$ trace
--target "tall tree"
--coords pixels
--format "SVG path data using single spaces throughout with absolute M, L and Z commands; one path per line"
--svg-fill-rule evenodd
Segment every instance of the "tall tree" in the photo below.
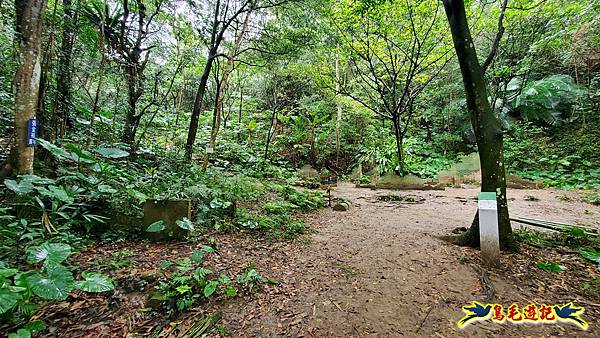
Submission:
M 56 116 L 60 119 L 61 123 L 58 134 L 63 138 L 67 127 L 67 122 L 70 117 L 70 113 L 72 104 L 71 84 L 72 64 L 72 55 L 75 36 L 76 20 L 72 0 L 62 0 L 63 7 L 62 38 L 58 61 L 57 93 L 56 102 Z
M 155 32 L 151 26 L 161 10 L 164 0 L 153 0 L 150 12 L 144 0 L 136 0 L 131 3 L 127 0 L 123 0 L 120 8 L 116 8 L 109 13 L 109 3 L 103 4 L 94 3 L 84 8 L 84 12 L 87 18 L 98 27 L 109 49 L 117 55 L 116 61 L 123 70 L 127 89 L 128 107 L 121 139 L 125 143 L 129 144 L 133 151 L 136 146 L 135 141 L 137 130 L 144 115 L 153 104 L 147 105 L 139 111 L 137 106 L 146 88 L 145 70 L 148 63 L 151 49 L 155 47 L 149 40 Z
M 28 146 L 28 120 L 35 118 L 38 101 L 39 85 L 41 69 L 40 60 L 40 47 L 43 24 L 43 15 L 47 4 L 47 0 L 15 0 L 16 16 L 16 35 L 19 51 L 19 65 L 14 77 L 15 93 L 15 135 L 11 149 L 11 166 L 19 173 L 33 173 L 33 163 L 34 147 Z
M 503 150 L 503 135 L 500 121 L 493 111 L 489 102 L 485 79 L 485 71 L 479 61 L 468 24 L 463 0 L 443 0 L 444 5 L 461 71 L 465 91 L 467 106 L 472 126 L 475 133 L 481 166 L 482 180 L 481 192 L 495 192 L 497 196 L 498 208 L 498 219 L 501 247 L 505 249 L 512 249 L 515 244 L 512 234 L 506 195 L 506 183 Z M 460 244 L 475 246 L 479 246 L 479 220 L 477 213 L 469 230 L 458 239 Z M 491 62 L 485 62 L 486 66 Z
M 196 92 L 188 132 L 185 149 L 185 156 L 188 160 L 192 160 L 193 147 L 197 134 L 200 115 L 203 109 L 204 99 L 211 71 L 215 61 L 218 57 L 227 55 L 218 52 L 226 34 L 233 23 L 239 20 L 244 13 L 276 7 L 284 4 L 292 0 L 265 0 L 261 1 L 253 0 L 216 0 L 212 12 L 212 18 L 209 24 L 206 28 L 209 38 L 206 44 L 208 49 L 205 65 Z
M 229 27 L 242 14 L 250 10 L 250 4 L 254 2 L 253 0 L 246 0 L 239 4 L 237 8 L 231 8 L 228 0 L 223 4 L 221 0 L 216 0 L 213 10 L 212 20 L 208 28 L 210 38 L 207 44 L 208 52 L 203 72 L 195 95 L 186 144 L 185 155 L 189 161 L 192 157 L 193 147 L 197 134 L 199 119 L 203 106 L 205 94 L 213 65 L 218 55 L 219 48 Z
M 56 14 L 59 1 L 55 1 L 53 6 L 52 13 L 49 17 L 46 17 L 45 30 L 49 31 L 46 41 L 42 42 L 40 53 L 41 63 L 41 68 L 36 117 L 38 121 L 39 129 L 39 136 L 44 139 L 51 140 L 52 138 L 52 117 L 46 108 L 46 94 L 50 86 L 52 64 L 54 60 L 55 48 L 55 37 L 56 31 L 55 26 L 58 20 Z
M 363 14 L 348 13 L 341 9 L 342 14 L 337 17 L 336 22 L 340 35 L 345 40 L 344 44 L 349 50 L 349 57 L 356 78 L 347 85 L 341 88 L 341 92 L 350 97 L 385 120 L 390 120 L 396 140 L 396 149 L 398 161 L 398 173 L 404 174 L 404 158 L 403 141 L 414 114 L 413 106 L 417 98 L 431 81 L 437 76 L 450 59 L 451 49 L 444 46 L 444 35 L 436 34 L 441 30 L 440 7 L 438 1 L 418 1 L 411 0 L 404 2 L 379 4 L 368 7 Z
M 221 122 L 221 117 L 223 109 L 223 103 L 228 80 L 230 75 L 234 70 L 234 59 L 238 54 L 239 50 L 244 38 L 244 36 L 247 32 L 249 19 L 255 2 L 251 2 L 249 10 L 246 13 L 241 28 L 237 30 L 234 43 L 227 57 L 226 63 L 224 68 L 222 77 L 218 83 L 218 86 L 216 96 L 212 127 L 209 142 L 209 148 L 214 149 Z M 208 164 L 210 153 L 207 152 L 205 161 L 205 165 Z

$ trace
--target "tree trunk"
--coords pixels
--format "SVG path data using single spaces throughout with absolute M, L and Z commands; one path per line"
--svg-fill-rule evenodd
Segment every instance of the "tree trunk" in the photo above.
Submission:
M 174 105 L 175 110 L 176 114 L 175 124 L 175 128 L 177 128 L 179 121 L 180 114 L 179 114 L 183 104 L 184 99 L 187 86 L 187 79 L 184 78 L 183 83 L 180 89 L 180 91 L 178 95 L 175 99 L 176 103 Z
M 234 60 L 242 43 L 243 39 L 248 27 L 249 18 L 252 12 L 252 4 L 250 10 L 246 13 L 241 30 L 238 33 L 235 38 L 234 44 L 228 56 L 226 65 L 223 71 L 223 77 L 219 83 L 217 90 L 217 95 L 215 103 L 215 111 L 211 133 L 208 147 L 214 149 L 221 122 L 221 116 L 223 109 L 223 103 L 226 89 L 230 74 L 234 71 Z M 208 163 L 210 154 L 207 151 L 205 161 L 205 167 Z
M 339 169 L 340 163 L 339 165 L 340 155 L 340 128 L 342 116 L 342 107 L 340 101 L 339 103 L 339 97 L 336 101 L 336 107 L 337 111 L 336 118 L 336 124 L 335 128 L 336 134 L 336 165 Z M 336 83 L 335 88 L 336 86 L 336 96 L 340 89 L 340 84 L 341 78 L 340 80 L 339 59 L 339 52 L 336 52 L 335 67 Z M 335 49 L 339 50 L 339 45 L 337 45 Z
M 515 245 L 510 222 L 506 194 L 506 185 L 503 152 L 503 137 L 500 122 L 493 112 L 489 103 L 484 76 L 484 71 L 479 62 L 468 25 L 463 0 L 444 0 L 444 6 L 450 26 L 455 48 L 462 74 L 466 97 L 467 106 L 474 132 L 475 132 L 481 165 L 482 179 L 481 191 L 488 192 L 495 192 L 497 196 L 498 208 L 498 220 L 501 248 L 506 249 L 513 249 Z M 477 214 L 470 228 L 459 240 L 460 244 L 475 246 L 479 246 L 479 231 L 478 216 Z
M 136 62 L 132 61 L 131 64 L 124 67 L 125 76 L 128 90 L 128 109 L 121 139 L 121 141 L 129 145 L 132 155 L 136 149 L 135 139 L 137 130 L 141 119 L 141 115 L 137 113 L 137 103 L 143 92 L 141 77 L 141 72 L 138 65 L 139 59 Z
M 16 37 L 19 48 L 19 65 L 14 77 L 15 93 L 15 135 L 11 149 L 11 158 L 12 166 L 19 174 L 33 173 L 33 165 L 34 147 L 28 147 L 27 139 L 28 129 L 28 120 L 34 118 L 37 108 L 41 68 L 40 61 L 40 49 L 41 33 L 43 25 L 43 16 L 47 0 L 15 0 L 16 14 Z
M 213 117 L 212 121 L 211 132 L 203 163 L 203 168 L 206 168 L 209 162 L 210 158 L 210 154 L 214 152 L 214 149 L 217 135 L 221 121 L 221 109 L 222 105 L 221 96 L 225 93 L 221 93 L 220 89 L 218 89 L 215 94 L 215 105 L 213 108 Z M 219 83 L 221 82 L 217 80 Z
M 88 146 L 90 144 L 94 136 L 94 128 L 96 116 L 98 114 L 99 106 L 99 102 L 102 85 L 104 77 L 104 69 L 106 61 L 106 54 L 102 50 L 102 56 L 99 67 L 98 72 L 98 82 L 95 93 L 94 98 L 90 122 L 89 133 L 87 143 Z
M 268 158 L 269 152 L 269 148 L 270 144 L 275 132 L 276 125 L 275 125 L 277 117 L 277 112 L 274 108 L 271 117 L 271 122 L 270 127 L 268 131 L 267 137 L 265 145 L 264 155 L 264 159 L 267 160 Z
M 59 57 L 57 87 L 58 94 L 57 97 L 57 113 L 60 117 L 61 121 L 60 136 L 64 137 L 65 132 L 69 123 L 66 123 L 70 117 L 72 103 L 71 84 L 71 76 L 72 54 L 75 34 L 74 33 L 75 26 L 74 21 L 74 13 L 71 0 L 62 0 L 64 11 L 63 18 L 62 39 Z
M 213 62 L 217 53 L 217 48 L 212 48 L 209 53 L 200 81 L 195 98 L 191 117 L 185 149 L 185 157 L 188 161 L 192 159 L 193 149 L 197 133 L 199 121 L 199 117 L 201 113 L 204 97 Z
M 41 72 L 40 79 L 36 117 L 38 119 L 39 135 L 42 138 L 46 140 L 52 140 L 51 115 L 46 111 L 45 98 L 48 86 L 48 75 L 50 67 L 52 63 L 54 51 L 55 33 L 55 20 L 58 2 L 55 1 L 52 12 L 52 24 L 48 27 L 49 33 L 48 39 L 45 44 L 45 48 L 42 54 Z M 39 157 L 41 152 L 36 155 Z
M 403 139 L 404 135 L 402 133 L 401 127 L 400 125 L 399 116 L 395 116 L 393 120 L 394 133 L 396 140 L 397 155 L 399 163 L 398 166 L 398 174 L 402 176 L 403 174 L 404 176 L 404 167 L 403 144 Z
M 264 156 L 265 161 L 268 160 L 269 152 L 269 147 L 272 139 L 275 133 L 276 128 L 277 114 L 277 86 L 273 86 L 273 100 L 271 120 L 270 126 L 268 131 L 267 136 L 265 147 Z
M 140 121 L 142 116 L 137 115 L 136 110 L 136 104 L 130 102 L 130 105 L 129 105 L 121 141 L 129 145 L 132 153 L 136 152 L 136 147 L 135 138 Z
M 240 97 L 240 101 L 238 109 L 238 119 L 237 132 L 236 131 L 238 143 L 239 142 L 241 142 L 241 136 L 240 132 L 242 123 L 243 101 L 243 88 L 240 79 L 239 83 Z
M 310 122 L 309 138 L 310 146 L 310 155 L 312 159 L 316 159 L 315 146 L 315 132 L 316 126 L 311 120 Z

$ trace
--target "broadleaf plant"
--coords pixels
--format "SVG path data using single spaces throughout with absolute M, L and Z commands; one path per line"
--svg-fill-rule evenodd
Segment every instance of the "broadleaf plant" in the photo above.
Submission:
M 81 275 L 84 280 L 75 283 L 75 287 L 84 291 L 89 292 L 97 293 L 110 291 L 114 289 L 114 285 L 111 279 L 101 274 L 95 273 L 85 272 Z
M 27 280 L 30 284 L 34 294 L 41 298 L 51 300 L 65 300 L 73 289 L 74 287 L 74 279 L 72 273 L 64 266 L 57 265 L 50 267 L 45 275 L 38 273 L 31 275 Z
M 45 266 L 57 265 L 62 263 L 64 261 L 70 256 L 71 252 L 71 248 L 69 245 L 61 243 L 45 243 L 39 246 L 33 247 L 29 250 L 29 252 L 27 259 L 27 263 L 32 264 L 39 263 L 43 261 Z
M 185 217 L 181 219 L 176 221 L 176 223 L 181 229 L 188 230 L 194 230 L 194 226 L 192 222 L 187 218 L 185 218 Z
M 154 222 L 147 227 L 146 232 L 159 232 L 164 230 L 165 229 L 165 225 L 163 220 L 159 220 L 155 222 Z

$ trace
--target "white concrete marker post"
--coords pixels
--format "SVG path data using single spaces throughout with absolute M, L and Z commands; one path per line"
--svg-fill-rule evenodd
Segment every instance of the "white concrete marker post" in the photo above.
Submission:
M 482 260 L 485 265 L 492 266 L 500 266 L 500 251 L 499 238 L 498 217 L 496 196 L 496 192 L 479 192 L 479 214 L 480 244 Z

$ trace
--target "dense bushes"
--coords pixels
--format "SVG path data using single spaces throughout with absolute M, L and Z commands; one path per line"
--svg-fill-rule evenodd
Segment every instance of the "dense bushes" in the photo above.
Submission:
M 50 166 L 38 171 L 38 175 L 24 175 L 5 180 L 0 198 L 5 206 L 0 209 L 0 323 L 24 323 L 37 309 L 37 304 L 49 299 L 65 299 L 74 288 L 89 292 L 107 292 L 114 287 L 110 279 L 94 272 L 80 271 L 63 263 L 72 253 L 84 247 L 98 235 L 107 240 L 131 238 L 144 233 L 139 220 L 142 215 L 142 204 L 148 199 L 191 199 L 194 207 L 192 220 L 181 220 L 181 227 L 192 230 L 190 237 L 219 232 L 242 232 L 271 239 L 286 238 L 291 239 L 305 231 L 305 225 L 296 213 L 318 209 L 323 206 L 322 192 L 300 191 L 285 182 L 294 175 L 284 167 L 262 162 L 244 169 L 244 158 L 236 160 L 240 172 L 232 172 L 185 162 L 176 157 L 139 156 L 136 160 L 129 159 L 129 153 L 116 146 L 106 146 L 83 150 L 71 143 L 64 148 L 41 140 L 41 144 L 51 155 L 51 161 L 59 161 L 59 171 L 49 170 Z M 196 298 L 206 298 L 221 287 L 227 295 L 234 296 L 236 289 L 226 276 L 211 280 L 206 277 L 182 275 L 180 279 L 165 280 L 158 288 L 167 299 L 173 300 L 172 310 L 181 310 L 190 307 Z M 237 287 L 251 289 L 267 280 L 250 269 L 238 279 Z M 33 323 L 20 329 L 22 334 L 43 330 L 43 323 Z M 262 182 L 252 176 L 276 178 Z M 190 289 L 181 294 L 182 285 L 188 285 Z
M 530 124 L 514 125 L 512 130 L 505 138 L 505 159 L 509 171 L 525 178 L 543 181 L 546 185 L 555 187 L 596 189 L 600 188 L 600 170 L 594 157 L 588 158 L 588 150 L 584 148 L 575 148 L 574 145 L 579 141 L 569 138 L 565 138 L 556 133 L 554 137 L 548 136 L 548 130 L 542 127 L 536 127 Z M 595 130 L 587 133 L 592 135 Z

